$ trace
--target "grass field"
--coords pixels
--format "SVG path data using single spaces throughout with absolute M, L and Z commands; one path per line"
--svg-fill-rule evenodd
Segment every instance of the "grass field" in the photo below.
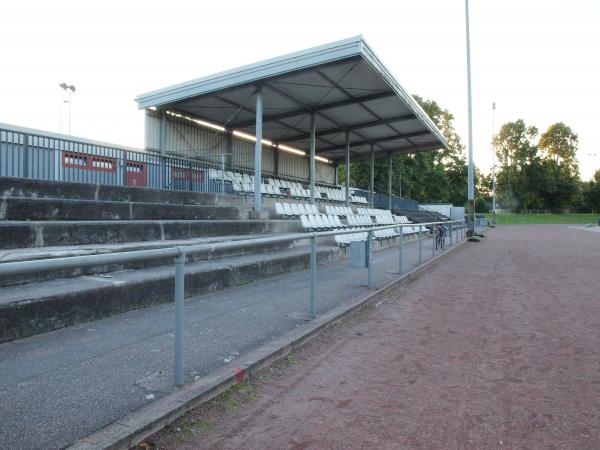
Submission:
M 599 214 L 528 214 L 506 213 L 498 213 L 496 216 L 496 223 L 500 225 L 505 224 L 587 224 L 589 223 L 598 224 Z M 492 219 L 492 214 L 485 214 L 486 218 L 491 221 Z

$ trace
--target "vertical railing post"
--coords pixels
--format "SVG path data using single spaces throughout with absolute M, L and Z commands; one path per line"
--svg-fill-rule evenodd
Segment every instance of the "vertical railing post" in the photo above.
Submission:
M 399 243 L 399 273 L 403 273 L 403 228 L 401 225 L 399 229 L 400 230 Z
M 127 186 L 127 151 L 124 150 L 122 153 L 123 162 L 122 173 L 123 180 L 122 181 L 122 186 Z
M 315 234 L 313 233 L 311 240 L 311 244 L 310 265 L 309 269 L 310 273 L 310 298 L 309 313 L 311 318 L 316 318 L 316 277 L 317 255 L 317 239 Z
M 372 256 L 372 244 L 373 230 L 369 230 L 367 237 L 367 242 L 366 253 L 368 273 L 368 288 L 373 288 L 373 279 Z
M 438 225 L 432 225 L 431 229 L 432 233 L 432 256 L 435 256 L 436 250 L 436 234 Z
M 179 253 L 175 258 L 175 385 L 179 386 L 184 384 L 184 365 L 183 361 L 184 351 L 184 303 L 185 281 L 185 254 L 182 250 L 178 248 Z
M 27 179 L 30 175 L 29 170 L 30 151 L 29 146 L 29 135 L 24 133 L 23 138 L 23 177 Z M 33 177 L 35 178 L 35 173 Z
M 450 245 L 453 245 L 453 235 L 452 226 L 452 222 L 450 222 L 449 225 L 449 231 L 450 241 Z
M 418 255 L 418 264 L 421 265 L 422 261 L 422 233 L 423 227 L 421 224 L 419 227 L 419 236 Z

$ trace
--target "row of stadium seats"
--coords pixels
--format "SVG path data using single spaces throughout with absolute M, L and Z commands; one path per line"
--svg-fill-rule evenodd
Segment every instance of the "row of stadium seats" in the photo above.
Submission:
M 284 218 L 289 217 L 297 217 L 306 214 L 320 214 L 316 205 L 298 203 L 283 203 L 277 202 L 275 205 L 276 214 Z
M 335 238 L 336 243 L 340 246 L 348 246 L 352 242 L 360 241 L 363 242 L 367 240 L 368 234 L 369 233 L 362 231 L 350 234 L 336 235 Z M 355 228 L 350 230 L 358 231 L 361 229 Z
M 390 210 L 386 209 L 363 208 L 362 208 L 361 207 L 357 208 L 357 214 L 363 215 L 374 216 L 391 216 L 392 214 Z
M 325 209 L 327 214 L 337 215 L 342 217 L 346 217 L 350 215 L 353 215 L 354 213 L 351 207 L 345 206 L 330 205 L 326 205 Z
M 395 216 L 388 212 L 376 215 L 374 222 L 370 215 L 348 214 L 346 209 L 336 209 L 337 207 L 326 207 L 328 214 L 317 214 L 309 213 L 300 215 L 301 222 L 304 229 L 309 232 L 340 229 L 355 230 L 359 230 L 363 227 L 371 227 L 379 225 L 410 224 L 411 222 L 404 216 Z M 405 236 L 413 235 L 419 232 L 419 226 L 407 226 L 373 231 L 374 239 L 379 240 L 392 239 L 398 237 L 401 233 Z M 356 240 L 363 241 L 367 239 L 367 232 L 362 232 L 335 236 L 336 243 L 341 246 L 347 245 Z M 333 211 L 345 213 L 346 220 L 346 224 L 342 223 L 339 218 L 345 214 L 329 214 Z M 278 210 L 278 214 L 285 216 L 290 216 L 293 214 L 285 214 L 283 210 Z
M 288 193 L 292 198 L 305 199 L 310 198 L 310 190 L 305 188 L 300 182 L 281 179 L 271 177 L 267 179 L 267 183 L 261 182 L 261 195 L 277 197 L 288 197 Z M 210 178 L 219 181 L 228 181 L 232 183 L 233 192 L 244 194 L 254 193 L 254 175 L 230 171 L 222 171 L 218 169 L 210 169 L 209 174 Z M 332 202 L 345 202 L 345 188 L 341 187 L 337 188 L 317 185 L 315 188 L 315 198 L 318 200 L 326 200 Z M 351 203 L 364 204 L 368 203 L 366 198 L 359 196 L 351 195 Z
M 306 214 L 300 216 L 301 221 L 303 228 L 307 231 L 322 231 L 338 229 L 342 228 L 346 228 L 346 225 L 342 224 L 338 216 L 334 215 L 316 214 Z
M 374 225 L 372 220 L 370 216 L 360 215 L 348 215 L 347 218 L 348 225 L 353 227 L 368 226 L 372 226 Z
M 351 197 L 351 202 L 354 203 L 363 204 L 367 204 L 369 203 L 366 197 L 365 197 L 353 195 Z

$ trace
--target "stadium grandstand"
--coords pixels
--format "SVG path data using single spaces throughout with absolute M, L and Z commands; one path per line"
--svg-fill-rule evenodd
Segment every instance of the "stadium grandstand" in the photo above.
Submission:
M 393 155 L 436 150 L 448 144 L 430 119 L 377 58 L 363 38 L 359 36 L 138 95 L 136 102 L 145 112 L 145 146 L 143 150 L 8 125 L 0 124 L 0 190 L 3 194 L 0 212 L 0 262 L 12 262 L 144 250 L 229 241 L 301 231 L 356 230 L 319 243 L 319 258 L 326 261 L 342 258 L 351 241 L 366 241 L 368 227 L 463 218 L 462 207 L 440 210 L 421 208 L 417 202 L 392 195 L 390 175 L 388 193 L 375 193 L 373 183 L 374 160 L 386 157 L 391 167 Z M 92 266 L 74 270 L 61 269 L 2 278 L 0 285 L 6 313 L 2 315 L 0 340 L 9 340 L 172 299 L 171 288 L 160 281 L 172 279 L 167 260 L 159 258 L 150 261 Z M 193 295 L 288 271 L 307 267 L 307 244 L 301 240 L 287 244 L 246 246 L 224 252 L 202 252 L 188 255 L 186 295 Z M 371 161 L 371 187 L 366 191 L 350 186 L 348 168 L 353 161 Z M 384 246 L 395 245 L 400 234 L 408 238 L 417 235 L 418 226 L 376 231 L 373 237 Z M 223 274 L 219 263 L 226 260 L 236 275 Z M 340 186 L 338 170 L 342 164 L 346 171 L 345 182 Z M 39 302 L 40 291 L 48 292 Z

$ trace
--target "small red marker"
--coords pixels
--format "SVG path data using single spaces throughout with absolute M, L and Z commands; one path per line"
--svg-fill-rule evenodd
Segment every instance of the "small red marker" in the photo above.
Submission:
M 242 384 L 244 381 L 244 370 L 240 368 L 237 368 L 235 369 L 237 381 L 238 384 Z

